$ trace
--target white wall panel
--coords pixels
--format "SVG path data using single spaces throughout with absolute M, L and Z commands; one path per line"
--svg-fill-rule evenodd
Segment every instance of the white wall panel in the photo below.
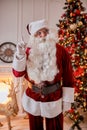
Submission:
M 16 42 L 17 38 L 17 0 L 0 0 L 0 43 L 7 41 L 9 41 Z
M 34 4 L 33 0 L 23 0 L 22 3 L 22 29 L 21 36 L 23 36 L 25 42 L 28 42 L 28 33 L 26 28 L 27 24 L 28 24 L 32 21 L 33 21 L 34 14 L 33 5 Z
M 22 28 L 22 36 L 24 37 L 24 41 L 27 42 L 28 42 L 28 34 L 26 30 L 26 28 L 27 24 L 28 24 L 33 21 L 36 20 L 37 20 L 41 19 L 46 18 L 46 0 L 23 0 L 22 7 L 23 5 L 22 9 L 23 7 L 22 14 L 22 19 L 23 17 L 22 22 L 23 20 L 22 25 L 23 25 Z
M 62 10 L 63 6 L 65 0 L 62 0 L 62 3 L 61 0 L 51 0 L 51 2 L 49 2 L 49 16 L 48 14 L 49 18 L 49 23 L 51 28 L 57 29 L 56 24 L 57 24 L 59 19 L 60 19 L 61 15 L 62 13 L 63 15 L 63 8 Z M 60 9 L 60 7 L 61 7 L 61 8 Z
M 33 5 L 34 9 L 34 20 L 39 19 L 43 19 L 45 16 L 45 0 L 34 0 L 34 7 Z

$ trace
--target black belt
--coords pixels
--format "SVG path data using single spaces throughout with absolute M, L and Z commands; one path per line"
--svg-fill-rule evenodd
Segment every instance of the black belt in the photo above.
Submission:
M 56 91 L 61 88 L 60 84 L 59 83 L 55 83 L 57 84 L 48 85 L 44 87 L 45 86 L 40 87 L 40 88 L 35 85 L 32 85 L 32 90 L 37 93 L 40 93 L 42 95 L 46 95 Z

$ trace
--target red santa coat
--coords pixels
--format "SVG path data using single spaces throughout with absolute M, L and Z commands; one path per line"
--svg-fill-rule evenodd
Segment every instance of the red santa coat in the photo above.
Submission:
M 70 103 L 74 101 L 74 90 L 73 85 L 74 87 L 74 81 L 73 77 L 72 68 L 69 55 L 64 48 L 57 44 L 56 45 L 56 64 L 58 68 L 58 73 L 57 73 L 52 81 L 43 81 L 48 85 L 56 83 L 61 81 L 62 79 L 62 84 L 61 89 L 58 90 L 43 97 L 42 96 L 41 94 L 33 92 L 31 88 L 29 86 L 26 90 L 23 96 L 22 101 L 23 106 L 25 110 L 26 111 L 31 114 L 36 116 L 40 116 L 44 117 L 51 118 L 55 117 L 60 114 L 63 110 L 62 105 L 63 107 L 63 102 L 65 102 Z M 26 55 L 25 57 L 19 60 L 14 55 L 13 68 L 13 73 L 16 77 L 20 77 L 25 76 L 25 78 L 31 82 L 33 85 L 34 83 L 34 81 L 32 80 L 30 80 L 28 72 L 26 68 L 27 60 L 28 55 L 30 55 L 30 48 L 27 48 Z

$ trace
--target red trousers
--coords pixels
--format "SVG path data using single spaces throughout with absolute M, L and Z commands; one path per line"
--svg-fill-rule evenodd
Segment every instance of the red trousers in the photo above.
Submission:
M 54 118 L 46 118 L 45 122 L 46 121 L 45 123 L 47 124 L 45 124 L 46 128 L 46 130 L 63 130 L 63 115 L 61 112 L 61 114 Z M 39 116 L 34 116 L 30 114 L 29 115 L 29 120 L 30 130 L 44 130 L 43 122 L 43 118 Z

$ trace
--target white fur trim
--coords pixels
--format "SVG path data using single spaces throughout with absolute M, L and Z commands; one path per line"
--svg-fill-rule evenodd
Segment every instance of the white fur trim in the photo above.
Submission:
M 63 101 L 68 102 L 72 102 L 70 103 L 74 102 L 74 88 L 67 87 L 63 87 Z
M 56 117 L 58 115 L 62 112 L 62 98 L 60 98 L 60 99 L 56 101 L 46 102 L 36 101 L 33 99 L 29 97 L 24 93 L 23 95 L 22 102 L 22 103 L 24 110 L 28 112 L 29 113 L 30 113 L 35 116 L 40 116 L 50 118 Z
M 19 60 L 17 58 L 15 53 L 13 63 L 12 67 L 17 71 L 24 71 L 25 70 L 26 62 L 26 56 L 23 56 L 25 57 Z
M 47 102 L 41 103 L 43 102 L 40 103 L 41 111 L 41 116 L 44 117 L 51 118 L 55 117 L 61 113 L 62 111 L 62 98 L 56 101 Z
M 43 28 L 48 28 L 48 26 L 47 21 L 43 19 L 44 20 L 40 20 L 33 22 L 32 21 L 29 25 L 29 31 L 31 34 L 32 35 L 33 35 L 39 30 Z
M 67 111 L 71 109 L 71 103 L 67 102 L 63 102 L 63 112 Z

